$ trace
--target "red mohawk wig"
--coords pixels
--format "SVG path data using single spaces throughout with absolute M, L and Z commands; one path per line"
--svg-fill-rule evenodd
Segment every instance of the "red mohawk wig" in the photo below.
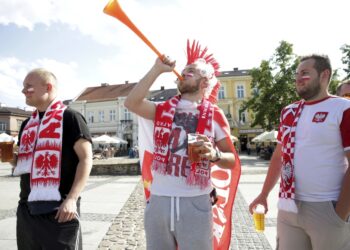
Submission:
M 217 98 L 218 92 L 220 88 L 220 84 L 217 80 L 215 76 L 217 76 L 220 74 L 219 69 L 219 65 L 215 58 L 214 59 L 213 54 L 206 54 L 208 50 L 206 46 L 203 50 L 201 46 L 198 41 L 194 40 L 193 41 L 191 46 L 190 43 L 189 38 L 187 41 L 187 64 L 185 65 L 189 65 L 194 63 L 199 59 L 201 59 L 205 61 L 207 65 L 211 65 L 213 69 L 214 73 L 213 79 L 209 79 L 209 81 L 215 79 L 217 82 L 212 86 L 212 90 L 208 98 L 209 102 L 215 103 L 217 102 Z
M 196 43 L 196 40 L 193 40 L 192 44 L 190 47 L 190 42 L 188 38 L 187 43 L 187 65 L 192 64 L 198 59 L 200 59 L 200 58 L 205 60 L 207 64 L 211 64 L 214 70 L 216 76 L 220 75 L 219 74 L 219 65 L 215 58 L 213 58 L 213 54 L 206 55 L 208 48 L 206 47 L 203 49 L 201 49 L 201 46 L 198 41 Z

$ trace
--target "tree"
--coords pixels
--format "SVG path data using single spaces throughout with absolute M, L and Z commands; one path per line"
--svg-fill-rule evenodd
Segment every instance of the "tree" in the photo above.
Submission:
M 337 69 L 333 71 L 332 77 L 330 81 L 329 87 L 328 90 L 329 88 L 329 93 L 335 95 L 336 95 L 336 90 L 338 86 L 339 82 L 340 84 L 338 69 Z
M 278 128 L 280 113 L 283 107 L 299 99 L 298 98 L 295 90 L 294 77 L 297 65 L 298 65 L 298 58 L 293 52 L 292 44 L 285 41 L 281 41 L 273 56 L 270 60 L 263 60 L 261 63 L 259 68 L 255 68 L 251 70 L 252 80 L 251 87 L 253 91 L 251 99 L 244 102 L 240 111 L 251 110 L 253 113 L 252 121 L 252 126 L 260 125 L 263 128 L 269 130 Z
M 342 69 L 345 71 L 346 75 L 345 79 L 348 78 L 350 78 L 350 45 L 346 44 L 345 44 L 340 48 L 343 54 L 342 61 L 342 63 L 346 65 L 346 68 Z

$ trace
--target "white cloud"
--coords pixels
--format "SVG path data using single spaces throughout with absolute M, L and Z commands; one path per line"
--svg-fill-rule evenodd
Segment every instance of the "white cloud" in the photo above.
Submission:
M 71 99 L 80 93 L 84 85 L 76 72 L 77 72 L 78 65 L 74 62 L 64 63 L 51 59 L 44 58 L 31 62 L 25 62 L 15 58 L 0 58 L 0 101 L 10 106 L 19 107 L 26 107 L 24 97 L 21 92 L 23 79 L 29 71 L 35 68 L 43 67 L 54 73 L 58 79 L 58 92 L 61 99 Z
M 181 70 L 185 63 L 186 38 L 197 39 L 207 46 L 217 59 L 223 70 L 229 70 L 235 67 L 245 69 L 259 66 L 261 60 L 270 58 L 282 39 L 294 44 L 295 53 L 301 55 L 315 52 L 328 54 L 332 61 L 334 68 L 342 68 L 340 46 L 350 41 L 350 34 L 348 30 L 348 11 L 350 3 L 348 0 L 298 0 L 290 1 L 268 0 L 249 0 L 245 1 L 231 0 L 177 0 L 172 1 L 150 0 L 119 0 L 120 4 L 127 15 L 161 53 L 165 53 L 177 60 L 177 71 Z M 98 83 L 84 78 L 83 72 L 90 69 L 78 68 L 78 62 L 62 63 L 54 58 L 48 59 L 38 58 L 33 62 L 23 62 L 19 59 L 11 58 L 0 59 L 0 84 L 7 87 L 15 84 L 19 86 L 27 71 L 35 66 L 52 67 L 52 71 L 58 75 L 61 92 L 67 85 L 69 90 L 62 93 L 70 99 L 89 85 L 97 85 L 101 82 L 118 83 L 139 81 L 154 63 L 156 56 L 131 30 L 117 20 L 101 12 L 108 0 L 58 0 L 1 0 L 0 17 L 0 24 L 12 23 L 33 30 L 38 23 L 50 26 L 57 22 L 65 24 L 83 34 L 91 37 L 102 45 L 112 45 L 109 58 L 91 58 L 96 61 L 95 71 L 96 79 L 102 79 Z M 157 80 L 155 86 L 176 87 L 173 83 L 175 76 L 170 73 Z M 12 89 L 5 93 L 1 92 L 1 98 L 12 95 L 18 90 Z
M 320 1 L 316 0 L 304 1 L 300 0 L 290 1 L 268 0 L 264 1 L 256 0 L 243 1 L 223 0 L 181 0 L 164 2 L 156 0 L 143 1 L 131 0 L 119 0 L 121 5 L 126 14 L 131 20 L 162 53 L 166 53 L 178 58 L 183 56 L 186 38 L 196 38 L 209 46 L 217 57 L 224 71 L 235 67 L 246 68 L 256 66 L 262 59 L 266 59 L 271 56 L 281 40 L 286 40 L 294 44 L 297 53 L 308 53 L 318 50 L 334 55 L 334 60 L 337 65 L 340 59 L 338 55 L 340 46 L 350 40 L 350 34 L 347 30 L 349 4 L 347 0 Z M 125 60 L 134 53 L 129 54 L 131 48 L 147 49 L 130 30 L 118 21 L 102 12 L 108 1 L 98 0 L 62 0 L 58 1 L 36 0 L 2 0 L 0 15 L 0 23 L 12 23 L 32 29 L 37 23 L 43 23 L 49 26 L 54 22 L 60 22 L 68 25 L 73 29 L 79 30 L 82 34 L 89 35 L 102 44 L 115 44 L 118 48 L 118 57 Z
M 1 88 L 0 97 L 0 102 L 5 104 L 9 106 L 20 107 L 25 107 L 23 95 L 21 95 L 22 85 L 18 83 L 24 78 L 25 74 L 26 68 L 25 64 L 19 61 L 18 59 L 12 57 L 10 58 L 0 58 L 0 90 Z

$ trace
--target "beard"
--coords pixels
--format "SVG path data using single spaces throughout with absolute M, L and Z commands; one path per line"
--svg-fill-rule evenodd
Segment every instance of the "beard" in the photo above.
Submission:
M 194 86 L 192 86 L 187 83 L 183 81 L 179 82 L 178 85 L 178 89 L 181 94 L 190 94 L 197 93 L 200 89 L 200 85 L 201 79 L 197 79 Z
M 319 77 L 318 77 L 312 81 L 308 86 L 305 86 L 299 90 L 297 86 L 296 88 L 297 94 L 306 101 L 312 99 L 319 94 L 321 90 L 321 86 Z

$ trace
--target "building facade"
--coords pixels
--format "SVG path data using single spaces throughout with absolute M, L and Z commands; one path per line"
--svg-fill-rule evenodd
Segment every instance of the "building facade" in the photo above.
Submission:
M 31 115 L 32 111 L 25 110 L 18 108 L 12 107 L 8 107 L 5 105 L 0 103 L 0 133 L 6 133 L 9 135 L 16 137 L 18 134 L 21 126 L 24 120 L 25 120 Z
M 99 86 L 87 88 L 76 98 L 69 103 L 69 106 L 79 112 L 85 117 L 92 136 L 95 137 L 105 134 L 112 136 L 116 136 L 125 140 L 128 141 L 128 146 L 132 146 L 136 143 L 134 141 L 136 137 L 138 128 L 136 116 L 127 110 L 124 106 L 124 102 L 126 97 L 129 93 L 136 83 L 131 83 L 125 82 L 125 84 L 111 85 L 104 83 Z
M 90 87 L 86 89 L 75 99 L 68 105 L 83 114 L 86 119 L 91 132 L 93 136 L 98 136 L 104 134 L 121 138 L 127 141 L 130 148 L 138 144 L 138 120 L 137 116 L 128 111 L 124 106 L 124 102 L 128 94 L 136 84 L 125 82 L 125 84 L 111 85 L 105 83 L 100 86 Z M 218 94 L 218 105 L 224 112 L 230 125 L 232 135 L 236 136 L 239 140 L 239 146 L 241 150 L 245 150 L 247 144 L 253 138 L 264 131 L 261 127 L 251 127 L 252 119 L 252 113 L 248 111 L 240 112 L 243 102 L 251 98 L 252 89 L 251 88 L 252 77 L 250 75 L 250 70 L 241 70 L 235 68 L 231 71 L 222 71 L 218 78 L 221 83 L 221 87 Z M 148 92 L 147 97 L 150 101 L 159 102 L 165 101 L 178 93 L 177 89 L 166 89 L 162 88 Z
M 231 134 L 238 138 L 241 150 L 246 150 L 247 141 L 251 142 L 251 139 L 264 131 L 261 127 L 251 127 L 252 119 L 252 113 L 248 111 L 241 112 L 240 110 L 244 101 L 250 100 L 252 91 L 251 86 L 252 78 L 250 74 L 250 70 L 240 70 L 237 68 L 235 68 L 231 71 L 224 71 L 220 72 L 220 76 L 218 78 L 221 84 L 221 87 L 218 94 L 218 103 L 219 107 L 223 110 L 229 122 L 231 129 Z

